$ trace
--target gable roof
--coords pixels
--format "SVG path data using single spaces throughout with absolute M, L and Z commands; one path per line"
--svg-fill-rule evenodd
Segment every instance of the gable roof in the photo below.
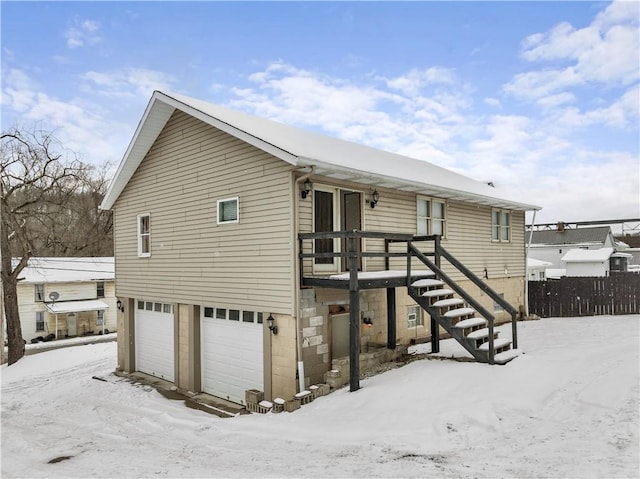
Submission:
M 607 238 L 611 233 L 611 226 L 603 226 L 599 227 L 566 229 L 564 231 L 550 230 L 545 230 L 529 232 L 527 236 L 527 241 L 532 233 L 532 245 L 556 245 L 579 244 L 604 244 Z
M 179 110 L 281 159 L 296 167 L 314 166 L 314 173 L 331 178 L 353 181 L 372 187 L 386 187 L 480 204 L 519 210 L 537 210 L 541 207 L 512 200 L 500 194 L 498 189 L 428 162 L 411 158 L 279 123 L 185 96 L 155 90 L 101 205 L 100 209 L 111 209 L 126 185 L 173 113 Z
M 114 257 L 33 257 L 29 259 L 28 264 L 19 275 L 19 284 L 28 283 L 56 283 L 79 282 L 106 281 L 113 281 L 115 276 Z

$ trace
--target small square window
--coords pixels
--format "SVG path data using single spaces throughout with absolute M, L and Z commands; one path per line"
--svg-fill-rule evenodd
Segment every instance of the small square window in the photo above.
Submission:
M 204 317 L 209 318 L 213 318 L 214 316 L 214 308 L 212 307 L 205 307 L 204 310 Z
M 262 324 L 263 322 L 263 313 L 259 312 L 257 314 L 257 322 L 258 324 Z
M 171 314 L 172 312 L 172 304 L 163 304 L 163 312 Z
M 219 319 L 227 319 L 226 309 L 222 308 L 216 308 L 216 318 Z
M 243 317 L 243 322 L 246 322 L 253 323 L 255 318 L 255 313 L 251 311 L 243 311 L 242 315 Z
M 162 304 L 160 303 L 154 303 L 154 311 L 157 312 L 162 312 Z
M 409 306 L 407 309 L 407 328 L 414 328 L 418 326 L 422 326 L 423 324 L 422 311 L 420 306 Z
M 146 302 L 145 307 L 146 310 L 149 311 L 153 311 L 153 303 L 151 302 Z
M 137 301 L 137 309 L 140 310 L 144 310 L 145 308 L 145 302 L 143 301 Z
M 229 320 L 235 321 L 239 321 L 240 317 L 240 311 L 238 310 L 229 310 Z
M 218 224 L 235 223 L 239 222 L 239 201 L 238 197 L 234 197 L 236 198 L 231 198 L 217 201 L 217 220 Z

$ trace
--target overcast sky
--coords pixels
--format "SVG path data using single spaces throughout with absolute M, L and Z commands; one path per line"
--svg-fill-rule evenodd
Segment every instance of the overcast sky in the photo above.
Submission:
M 576 221 L 640 217 L 639 108 L 640 99 L 639 2 L 494 2 L 286 3 L 160 2 L 2 2 L 2 131 L 14 126 L 51 130 L 86 162 L 119 164 L 154 89 L 181 93 L 265 117 L 421 159 L 508 189 L 515 200 L 543 206 L 535 222 Z

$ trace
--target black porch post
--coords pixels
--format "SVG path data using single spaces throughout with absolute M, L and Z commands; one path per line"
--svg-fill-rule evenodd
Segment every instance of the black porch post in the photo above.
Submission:
M 350 277 L 349 285 L 350 295 L 350 369 L 350 391 L 353 392 L 359 389 L 359 363 L 360 341 L 360 312 L 359 295 L 358 272 L 357 238 L 349 238 L 348 241 L 352 246 L 348 248 L 349 254 L 348 260 Z
M 387 349 L 395 349 L 396 345 L 396 301 L 395 288 L 387 288 L 387 334 L 388 338 L 387 343 Z
M 431 332 L 431 353 L 437 353 L 440 351 L 439 346 L 439 325 L 437 321 L 431 316 L 430 326 Z M 434 242 L 434 249 L 435 263 L 438 268 L 442 267 L 441 266 L 441 254 L 440 256 L 441 239 L 440 235 L 435 235 Z

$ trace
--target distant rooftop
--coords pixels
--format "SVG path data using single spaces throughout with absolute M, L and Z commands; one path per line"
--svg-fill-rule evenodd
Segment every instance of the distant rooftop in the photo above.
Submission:
M 19 274 L 19 283 L 54 283 L 100 281 L 113 281 L 115 277 L 114 257 L 35 257 L 30 259 L 27 267 Z
M 599 227 L 567 229 L 562 231 L 552 230 L 546 230 L 527 232 L 527 242 L 529 237 L 533 233 L 532 241 L 532 245 L 556 245 L 579 244 L 589 243 L 598 244 L 604 244 L 608 236 L 611 232 L 610 226 L 599 226 Z

